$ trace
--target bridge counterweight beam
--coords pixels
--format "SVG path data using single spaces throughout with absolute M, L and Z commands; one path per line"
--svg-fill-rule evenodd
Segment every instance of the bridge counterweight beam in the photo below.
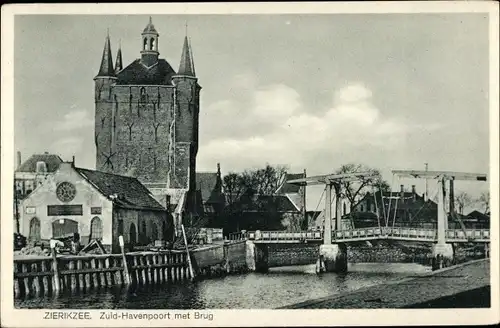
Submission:
M 331 193 L 332 185 L 330 184 L 326 184 L 325 189 L 326 187 L 325 194 L 325 209 L 324 230 L 324 244 L 327 245 L 331 245 L 332 243 L 332 225 L 331 204 Z

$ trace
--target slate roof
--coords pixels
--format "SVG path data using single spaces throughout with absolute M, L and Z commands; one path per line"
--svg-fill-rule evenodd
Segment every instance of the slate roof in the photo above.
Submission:
M 490 216 L 480 212 L 476 210 L 475 210 L 471 212 L 465 217 L 468 218 L 476 219 L 479 221 L 490 221 Z
M 196 189 L 201 191 L 201 196 L 204 203 L 224 203 L 224 198 L 221 192 L 221 181 L 218 181 L 217 172 L 196 172 Z
M 115 76 L 115 72 L 112 59 L 112 55 L 109 35 L 108 34 L 105 41 L 105 45 L 103 51 L 101 63 L 99 71 L 97 75 L 97 77 L 113 77 Z
M 46 154 L 35 154 L 30 157 L 24 162 L 21 165 L 15 172 L 32 172 L 32 173 L 36 172 L 36 163 L 41 161 L 46 163 L 47 168 L 47 172 L 55 172 L 63 161 L 58 155 L 45 153 Z
M 120 85 L 172 85 L 172 76 L 176 74 L 174 70 L 165 59 L 158 59 L 158 62 L 149 68 L 145 66 L 141 63 L 140 59 L 136 59 L 130 64 L 118 73 L 117 78 L 117 84 Z
M 195 75 L 194 65 L 193 61 L 189 42 L 187 36 L 186 36 L 184 40 L 183 48 L 178 73 L 180 75 L 184 75 L 194 77 Z
M 285 181 L 282 186 L 278 189 L 277 193 L 298 193 L 300 188 L 300 186 L 299 185 L 291 184 L 287 183 L 286 181 L 297 179 L 305 178 L 305 174 L 303 173 L 294 174 L 290 173 L 287 173 L 285 177 Z
M 74 168 L 78 173 L 97 188 L 104 196 L 108 197 L 117 196 L 112 202 L 122 208 L 155 210 L 165 210 L 163 206 L 155 200 L 146 187 L 139 182 L 136 178 L 119 175 L 86 169 L 80 168 Z

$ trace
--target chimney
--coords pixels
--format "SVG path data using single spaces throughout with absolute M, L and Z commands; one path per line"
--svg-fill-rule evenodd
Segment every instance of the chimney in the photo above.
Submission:
M 400 185 L 400 202 L 403 203 L 404 201 L 404 185 Z
M 416 200 L 416 186 L 414 185 L 412 185 L 412 192 L 413 202 L 417 201 Z
M 16 169 L 20 168 L 21 164 L 21 152 L 19 151 L 17 151 L 17 165 Z
M 220 168 L 220 163 L 217 163 L 217 173 L 220 177 L 221 173 Z
M 38 161 L 36 164 L 36 173 L 38 174 L 42 174 L 47 173 L 47 168 L 46 163 L 42 161 Z

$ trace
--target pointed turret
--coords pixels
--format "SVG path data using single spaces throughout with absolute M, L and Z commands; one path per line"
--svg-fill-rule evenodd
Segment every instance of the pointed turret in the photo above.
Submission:
M 187 35 L 184 40 L 184 41 L 181 58 L 179 69 L 177 74 L 180 75 L 195 77 L 195 73 L 194 64 L 191 53 L 190 44 L 188 40 L 188 39 Z
M 121 45 L 118 50 L 117 55 L 115 66 L 115 74 L 116 74 L 123 69 L 122 58 Z
M 110 43 L 109 32 L 106 38 L 100 68 L 97 77 L 114 77 L 115 73 L 112 58 L 111 47 Z

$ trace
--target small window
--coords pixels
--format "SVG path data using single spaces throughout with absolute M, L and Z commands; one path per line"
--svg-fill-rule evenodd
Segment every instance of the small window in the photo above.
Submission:
M 147 96 L 146 91 L 144 87 L 141 87 L 140 92 L 140 101 L 142 102 L 146 102 L 147 98 Z

